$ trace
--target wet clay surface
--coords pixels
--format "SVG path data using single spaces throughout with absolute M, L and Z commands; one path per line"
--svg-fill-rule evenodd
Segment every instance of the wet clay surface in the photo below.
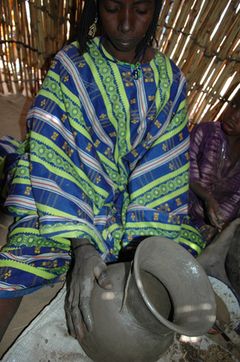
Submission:
M 105 291 L 96 285 L 93 292 L 91 307 L 93 315 L 94 327 L 91 333 L 88 334 L 81 344 L 82 347 L 90 358 L 98 362 L 122 362 L 126 361 L 137 362 L 145 362 L 147 357 L 149 362 L 153 362 L 171 345 L 173 337 L 173 333 L 154 317 L 146 305 L 138 291 L 134 286 L 131 278 L 130 282 L 128 277 L 132 278 L 130 264 L 119 263 L 108 267 L 108 273 L 113 287 L 111 291 Z M 158 311 L 168 317 L 171 309 L 171 304 L 166 290 L 159 280 L 148 273 L 142 271 L 141 274 L 144 286 L 147 284 L 147 292 Z
M 20 362 L 44 362 L 48 361 L 55 362 L 91 362 L 75 339 L 69 336 L 66 326 L 64 314 L 64 307 L 65 291 L 63 288 L 58 295 L 50 305 L 46 307 L 25 331 L 23 335 L 16 342 L 2 361 L 7 362 L 15 361 Z M 224 297 L 227 303 L 231 306 L 230 317 L 230 323 L 224 327 L 225 332 L 230 339 L 228 342 L 223 338 L 221 334 L 213 335 L 205 335 L 195 342 L 186 343 L 180 342 L 180 335 L 175 335 L 174 342 L 169 348 L 156 362 L 217 362 L 221 361 L 228 362 L 236 362 L 240 361 L 240 335 L 234 331 L 240 319 L 240 316 L 230 293 L 224 291 Z

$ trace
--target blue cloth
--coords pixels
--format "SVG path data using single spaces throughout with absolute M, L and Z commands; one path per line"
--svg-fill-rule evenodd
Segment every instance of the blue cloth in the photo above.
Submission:
M 102 46 L 98 37 L 90 43 L 88 52 L 80 56 L 77 43 L 70 44 L 56 55 L 41 89 L 27 117 L 28 133 L 25 143 L 15 147 L 13 163 L 9 170 L 7 196 L 5 206 L 17 219 L 10 231 L 7 245 L 0 254 L 0 294 L 22 290 L 23 294 L 36 287 L 63 279 L 71 261 L 70 238 L 89 238 L 106 262 L 116 261 L 120 250 L 138 237 L 161 235 L 175 240 L 189 250 L 193 255 L 197 255 L 204 246 L 199 233 L 189 224 L 188 211 L 189 163 L 188 159 L 189 137 L 187 126 L 186 95 L 186 82 L 181 72 L 172 61 L 158 51 L 149 63 L 139 65 L 137 78 L 131 64 L 120 62 L 110 56 Z

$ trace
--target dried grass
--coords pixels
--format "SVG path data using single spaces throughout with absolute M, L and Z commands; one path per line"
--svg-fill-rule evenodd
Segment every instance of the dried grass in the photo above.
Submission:
M 172 58 L 175 63 L 179 66 L 187 78 L 188 90 L 189 115 L 191 124 L 206 120 L 211 114 L 211 120 L 215 120 L 220 113 L 223 105 L 222 98 L 226 93 L 233 94 L 240 82 L 240 7 L 239 0 L 173 0 L 164 0 L 157 35 L 159 49 Z M 1 0 L 0 5 L 0 93 L 23 93 L 29 96 L 34 96 L 39 89 L 52 57 L 62 46 L 74 30 L 74 22 L 79 19 L 84 0 Z

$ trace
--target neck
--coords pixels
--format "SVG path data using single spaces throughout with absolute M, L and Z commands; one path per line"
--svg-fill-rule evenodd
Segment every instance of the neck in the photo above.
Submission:
M 111 42 L 110 42 L 104 37 L 103 37 L 101 42 L 104 47 L 108 53 L 116 59 L 120 61 L 126 62 L 130 64 L 143 63 L 144 63 L 148 62 L 152 60 L 154 56 L 154 52 L 153 48 L 148 47 L 143 53 L 140 57 L 136 58 L 136 53 L 135 49 L 132 50 L 127 52 L 123 52 L 118 50 L 113 46 Z
M 126 63 L 134 64 L 136 63 L 135 58 L 136 58 L 135 49 L 130 52 L 122 52 L 116 49 L 113 44 L 104 37 L 103 36 L 102 43 L 102 44 L 108 53 L 113 57 L 119 61 L 128 62 Z
M 226 135 L 228 142 L 230 146 L 237 144 L 239 144 L 240 140 L 240 135 L 238 135 L 234 136 Z

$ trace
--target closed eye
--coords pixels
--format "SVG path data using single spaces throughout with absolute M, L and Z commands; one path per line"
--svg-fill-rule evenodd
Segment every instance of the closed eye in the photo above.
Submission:
M 119 9 L 116 7 L 114 8 L 105 8 L 106 12 L 112 13 L 116 13 Z
M 136 10 L 136 11 L 138 14 L 143 15 L 147 14 L 148 10 Z

